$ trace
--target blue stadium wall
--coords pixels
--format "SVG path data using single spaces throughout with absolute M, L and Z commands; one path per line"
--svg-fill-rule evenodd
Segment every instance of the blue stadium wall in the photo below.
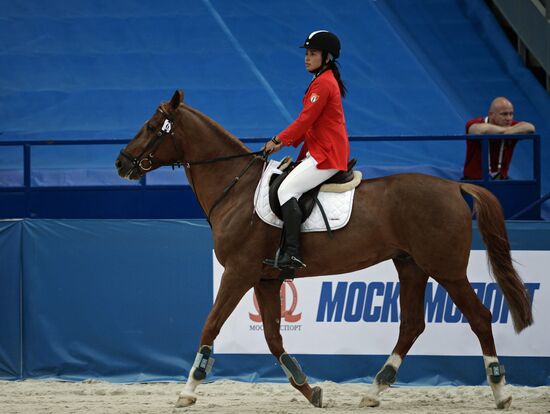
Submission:
M 0 220 L 0 379 L 53 378 L 72 380 L 100 378 L 116 382 L 184 380 L 194 359 L 202 326 L 212 303 L 213 292 L 211 231 L 204 220 Z M 399 372 L 399 383 L 416 384 L 482 384 L 485 380 L 481 357 L 410 355 Z M 388 355 L 298 355 L 301 364 L 312 380 L 353 381 L 371 381 Z M 250 381 L 285 381 L 284 375 L 271 355 L 224 354 L 218 356 L 212 378 L 229 378 Z M 531 386 L 550 385 L 550 357 L 501 357 L 507 369 L 507 382 Z M 550 250 L 550 227 L 548 223 L 515 222 L 508 225 L 513 250 Z M 472 248 L 483 248 L 476 230 Z M 546 283 L 545 275 L 540 275 L 541 284 Z
M 161 2 L 122 0 L 114 2 L 52 0 L 0 1 L 2 20 L 0 27 L 0 141 L 33 140 L 131 139 L 161 100 L 168 100 L 175 89 L 184 88 L 186 103 L 209 115 L 238 137 L 269 137 L 281 131 L 300 112 L 302 95 L 312 76 L 304 70 L 301 44 L 309 32 L 322 28 L 334 31 L 342 39 L 341 70 L 350 92 L 344 101 L 348 132 L 351 136 L 448 135 L 463 134 L 466 120 L 486 113 L 490 100 L 502 94 L 514 101 L 517 118 L 533 122 L 542 138 L 542 193 L 550 192 L 550 97 L 520 59 L 483 0 L 318 0 L 314 2 L 246 0 L 168 0 Z M 410 143 L 392 142 L 365 144 L 355 151 L 361 164 L 374 169 L 369 178 L 404 170 L 431 173 L 453 180 L 461 177 L 466 145 L 460 141 L 439 143 L 427 142 Z M 119 148 L 62 149 L 46 147 L 33 150 L 34 173 L 32 185 L 76 185 L 120 184 L 112 165 Z M 22 185 L 23 148 L 0 148 L 0 186 Z M 517 146 L 510 172 L 513 179 L 524 179 L 532 169 L 532 150 L 528 142 Z

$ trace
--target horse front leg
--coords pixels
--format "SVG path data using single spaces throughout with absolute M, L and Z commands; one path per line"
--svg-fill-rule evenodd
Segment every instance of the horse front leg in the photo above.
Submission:
M 281 306 L 281 299 L 280 295 L 281 285 L 281 281 L 277 280 L 262 280 L 255 285 L 255 292 L 258 303 L 263 324 L 263 328 L 266 341 L 271 352 L 281 366 L 288 378 L 292 386 L 302 393 L 309 402 L 316 407 L 322 407 L 322 389 L 318 386 L 311 388 L 307 381 L 307 378 L 296 359 L 287 354 L 283 347 L 283 341 L 280 332 Z
M 214 362 L 212 355 L 213 344 L 223 325 L 240 301 L 244 295 L 254 284 L 249 283 L 241 277 L 239 278 L 237 273 L 227 269 L 223 272 L 220 288 L 217 294 L 215 302 L 207 318 L 202 332 L 199 349 L 184 388 L 180 393 L 175 407 L 186 407 L 194 404 L 197 399 L 197 395 L 195 391 L 198 385 L 203 382 L 210 371 Z
M 366 395 L 360 403 L 360 407 L 376 407 L 380 405 L 379 395 L 393 384 L 397 377 L 397 372 L 405 356 L 425 328 L 424 315 L 424 295 L 428 277 L 423 270 L 419 268 L 411 257 L 393 260 L 399 275 L 400 285 L 400 298 L 401 320 L 398 340 L 390 356 L 376 376 Z

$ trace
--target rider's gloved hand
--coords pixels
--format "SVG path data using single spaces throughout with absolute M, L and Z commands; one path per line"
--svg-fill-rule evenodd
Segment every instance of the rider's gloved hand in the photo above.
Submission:
M 264 145 L 263 150 L 266 154 L 269 154 L 274 153 L 278 151 L 282 148 L 283 145 L 281 140 L 276 136 L 269 141 Z

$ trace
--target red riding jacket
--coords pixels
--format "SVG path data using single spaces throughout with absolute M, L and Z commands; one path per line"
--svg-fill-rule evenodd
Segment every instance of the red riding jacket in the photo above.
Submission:
M 341 97 L 338 83 L 331 70 L 327 70 L 312 81 L 303 99 L 303 108 L 298 118 L 283 131 L 278 136 L 285 145 L 291 145 L 295 147 L 304 142 L 298 157 L 298 161 L 304 158 L 308 150 L 318 164 L 316 168 L 346 170 L 350 152 Z

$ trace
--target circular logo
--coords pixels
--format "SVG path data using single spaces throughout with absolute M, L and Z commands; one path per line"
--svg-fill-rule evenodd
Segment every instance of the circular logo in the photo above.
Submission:
M 296 309 L 298 301 L 298 292 L 296 287 L 291 280 L 286 280 L 281 286 L 280 292 L 281 304 L 281 316 L 286 322 L 293 323 L 299 321 L 301 318 L 301 312 L 297 314 L 294 313 Z M 249 318 L 254 322 L 261 323 L 262 320 L 259 309 L 259 305 L 255 293 L 253 296 L 253 303 L 257 313 L 255 314 L 249 312 Z M 286 287 L 288 287 L 292 296 L 290 304 L 287 300 L 287 291 Z

